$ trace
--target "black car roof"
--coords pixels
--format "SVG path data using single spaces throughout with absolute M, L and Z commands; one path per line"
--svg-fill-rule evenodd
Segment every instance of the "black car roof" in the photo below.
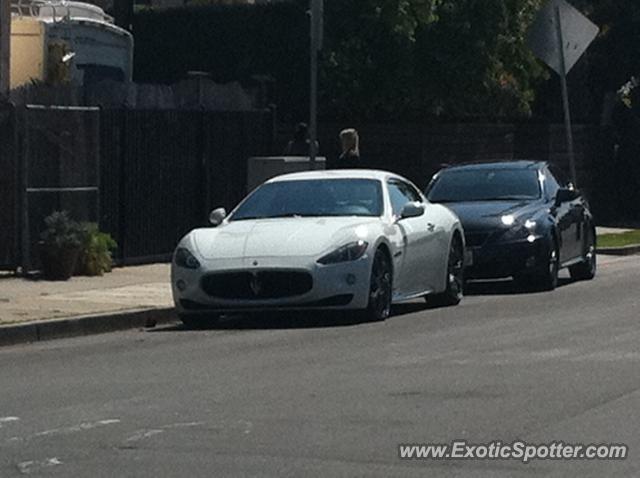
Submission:
M 512 161 L 495 161 L 471 163 L 466 163 L 448 166 L 442 171 L 453 171 L 476 170 L 484 170 L 489 169 L 493 170 L 500 169 L 542 169 L 547 163 L 543 161 L 525 160 L 514 160 Z

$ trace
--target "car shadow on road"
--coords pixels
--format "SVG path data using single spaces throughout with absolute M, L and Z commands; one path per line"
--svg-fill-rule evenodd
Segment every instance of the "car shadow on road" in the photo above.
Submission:
M 544 294 L 549 292 L 532 285 L 526 284 L 510 279 L 505 280 L 486 281 L 470 282 L 466 284 L 465 295 L 470 296 L 514 295 Z M 558 282 L 558 288 L 566 286 L 574 282 L 568 278 L 560 278 Z
M 190 332 L 200 330 L 281 330 L 304 329 L 340 328 L 379 323 L 369 321 L 356 312 L 346 311 L 316 312 L 283 312 L 270 312 L 266 313 L 224 316 L 217 321 L 207 321 L 205 317 L 199 328 L 191 328 L 181 324 L 155 328 L 147 331 L 152 333 L 173 332 Z M 422 301 L 418 302 L 393 305 L 392 316 L 387 320 L 393 320 L 406 315 L 437 308 Z
M 224 316 L 217 321 L 207 321 L 206 316 L 198 328 L 191 328 L 181 324 L 154 328 L 147 331 L 152 333 L 175 332 L 173 333 L 207 330 L 212 331 L 237 330 L 282 330 L 305 329 L 336 328 L 350 327 L 365 324 L 376 324 L 363 318 L 358 312 L 342 311 L 320 312 L 273 312 Z M 513 280 L 498 280 L 494 281 L 469 282 L 465 290 L 465 295 L 471 296 L 528 295 L 546 292 Z M 390 320 L 417 313 L 445 308 L 422 300 L 416 300 L 412 302 L 393 305 Z M 559 289 L 574 282 L 567 278 L 560 278 L 558 285 Z
M 149 332 L 188 332 L 196 330 L 279 330 L 302 329 L 329 328 L 348 327 L 368 323 L 357 315 L 345 312 L 321 313 L 317 312 L 270 312 L 268 313 L 224 316 L 217 321 L 207 321 L 205 316 L 200 328 L 191 328 L 184 325 L 177 325 L 154 329 Z

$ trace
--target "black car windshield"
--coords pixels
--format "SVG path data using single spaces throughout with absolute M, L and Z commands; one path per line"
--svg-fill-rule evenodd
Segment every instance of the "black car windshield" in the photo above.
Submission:
M 537 170 L 527 169 L 476 169 L 472 170 L 444 171 L 434 180 L 428 191 L 427 196 L 430 201 L 438 203 L 513 200 L 533 200 L 541 197 L 541 189 Z
M 380 181 L 368 179 L 315 179 L 313 180 L 302 180 L 282 181 L 264 184 L 251 194 L 231 216 L 230 221 L 287 217 L 359 216 L 377 217 L 382 215 L 383 211 L 382 189 Z

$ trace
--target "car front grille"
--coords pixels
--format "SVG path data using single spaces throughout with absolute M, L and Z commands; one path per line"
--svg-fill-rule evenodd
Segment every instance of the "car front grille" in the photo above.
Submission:
M 278 299 L 303 295 L 311 290 L 313 286 L 312 275 L 305 271 L 269 270 L 261 271 L 244 271 L 215 273 L 206 275 L 201 282 L 201 286 L 204 292 L 214 298 L 232 300 L 255 300 Z
M 465 233 L 465 241 L 467 247 L 482 247 L 487 241 L 491 234 L 491 232 L 482 232 L 470 231 Z

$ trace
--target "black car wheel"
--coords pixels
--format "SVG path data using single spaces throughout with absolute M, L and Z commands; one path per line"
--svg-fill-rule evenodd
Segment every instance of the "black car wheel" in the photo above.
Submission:
M 215 314 L 178 314 L 179 318 L 186 328 L 190 329 L 199 330 L 205 329 L 213 326 L 218 322 L 219 316 Z
M 585 236 L 585 243 L 583 261 L 580 263 L 570 267 L 569 271 L 572 279 L 575 280 L 591 280 L 595 277 L 597 269 L 597 257 L 595 237 L 593 232 L 590 228 Z
M 375 252 L 371 276 L 368 307 L 365 311 L 365 319 L 375 321 L 382 321 L 388 318 L 390 315 L 392 299 L 392 271 L 390 262 L 387 254 L 380 249 Z
M 549 249 L 548 257 L 546 262 L 535 276 L 534 281 L 542 290 L 549 291 L 555 290 L 558 284 L 558 278 L 560 266 L 559 251 L 556 241 L 552 240 Z
M 458 305 L 462 300 L 464 293 L 464 252 L 461 240 L 456 236 L 453 240 L 450 249 L 448 259 L 448 264 L 446 282 L 447 280 L 446 288 L 443 293 L 427 296 L 426 300 L 431 304 L 442 307 Z

